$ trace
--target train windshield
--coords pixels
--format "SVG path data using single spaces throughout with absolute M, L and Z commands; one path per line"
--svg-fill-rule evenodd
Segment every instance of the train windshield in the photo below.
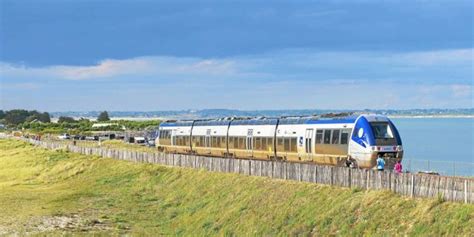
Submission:
M 370 124 L 373 131 L 373 132 L 375 139 L 393 139 L 394 137 L 394 135 L 391 127 L 389 123 L 387 122 L 371 122 Z

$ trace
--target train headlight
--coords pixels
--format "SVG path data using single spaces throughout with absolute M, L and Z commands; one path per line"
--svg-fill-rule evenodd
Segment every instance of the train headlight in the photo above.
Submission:
M 398 146 L 396 147 L 397 149 L 395 150 L 399 151 L 402 151 L 403 150 L 402 146 Z

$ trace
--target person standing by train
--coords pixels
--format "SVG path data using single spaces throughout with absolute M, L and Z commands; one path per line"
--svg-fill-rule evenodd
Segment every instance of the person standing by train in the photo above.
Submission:
M 394 172 L 398 174 L 402 173 L 402 165 L 400 160 L 397 160 L 397 164 L 396 162 L 394 169 L 396 171 Z
M 385 163 L 384 159 L 383 159 L 381 154 L 379 154 L 377 159 L 376 162 L 377 170 L 379 171 L 383 171 L 384 169 Z

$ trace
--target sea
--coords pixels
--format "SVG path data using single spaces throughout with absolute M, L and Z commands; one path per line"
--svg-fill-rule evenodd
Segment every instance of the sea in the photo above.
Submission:
M 440 118 L 425 117 L 421 118 L 391 118 L 398 130 L 401 136 L 404 150 L 404 158 L 402 163 L 405 169 L 413 172 L 424 171 L 433 171 L 445 175 L 468 176 L 474 176 L 474 118 Z

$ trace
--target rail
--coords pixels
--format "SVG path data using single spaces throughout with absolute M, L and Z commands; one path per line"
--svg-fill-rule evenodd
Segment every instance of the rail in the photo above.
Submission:
M 432 172 L 437 173 L 441 175 L 452 176 L 461 176 L 474 177 L 474 163 L 465 162 L 449 161 L 424 160 L 410 159 L 404 158 L 402 162 L 404 169 L 413 173 L 422 172 Z

